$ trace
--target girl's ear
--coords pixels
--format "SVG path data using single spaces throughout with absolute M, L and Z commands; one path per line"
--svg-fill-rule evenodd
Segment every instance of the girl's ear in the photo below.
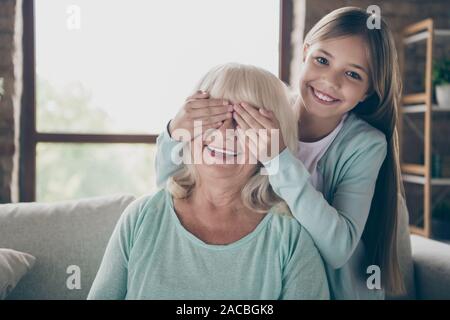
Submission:
M 374 92 L 372 89 L 369 89 L 365 94 L 360 101 L 361 102 L 365 101 L 367 98 L 371 96 Z
M 361 102 L 365 101 L 369 96 L 369 93 L 366 93 L 362 98 L 360 101 Z
M 303 61 L 304 63 L 307 56 L 307 53 L 310 46 L 308 43 L 305 43 L 303 47 Z

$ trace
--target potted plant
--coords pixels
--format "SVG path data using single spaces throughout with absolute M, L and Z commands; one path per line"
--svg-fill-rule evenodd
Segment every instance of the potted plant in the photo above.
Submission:
M 433 66 L 433 84 L 436 90 L 436 99 L 439 107 L 449 109 L 450 107 L 450 59 L 447 58 L 436 61 Z
M 432 232 L 434 237 L 441 239 L 450 239 L 450 203 L 447 201 L 443 201 L 434 208 L 432 212 Z

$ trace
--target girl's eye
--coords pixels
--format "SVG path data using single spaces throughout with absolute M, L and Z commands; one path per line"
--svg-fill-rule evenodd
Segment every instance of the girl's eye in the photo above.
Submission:
M 328 60 L 326 58 L 320 57 L 318 57 L 314 59 L 318 62 L 318 63 L 327 65 L 328 64 Z
M 353 78 L 359 80 L 361 80 L 362 79 L 360 75 L 357 73 L 352 71 L 348 71 L 347 74 L 348 75 Z

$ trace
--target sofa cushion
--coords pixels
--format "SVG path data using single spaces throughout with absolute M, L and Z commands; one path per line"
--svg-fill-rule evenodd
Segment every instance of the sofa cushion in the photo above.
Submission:
M 37 258 L 34 268 L 20 282 L 7 299 L 85 299 L 98 269 L 108 241 L 118 218 L 128 204 L 136 198 L 131 195 L 114 195 L 78 200 L 74 200 L 55 203 L 24 203 L 0 205 L 0 246 L 30 253 Z
M 413 258 L 414 262 L 417 296 L 418 299 L 429 299 L 446 300 L 450 299 L 450 245 L 442 242 L 429 239 L 416 235 L 411 236 Z
M 11 249 L 4 248 L 0 248 L 0 300 L 5 299 L 8 294 L 12 291 L 20 280 L 33 266 L 35 262 L 35 257 L 27 253 L 21 252 Z

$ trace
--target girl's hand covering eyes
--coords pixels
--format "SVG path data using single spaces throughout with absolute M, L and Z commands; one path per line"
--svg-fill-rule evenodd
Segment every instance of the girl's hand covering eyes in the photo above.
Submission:
M 278 121 L 272 112 L 261 108 L 255 107 L 249 104 L 242 102 L 242 103 L 234 105 L 233 117 L 237 124 L 237 136 L 242 145 L 247 145 L 252 156 L 256 158 L 259 161 L 264 163 L 274 158 L 286 148 L 282 135 Z M 273 141 L 271 140 L 277 137 L 277 141 Z M 274 148 L 272 148 L 272 143 L 274 144 Z
M 187 98 L 184 104 L 174 118 L 170 121 L 169 128 L 169 133 L 174 140 L 181 141 L 185 141 L 188 137 L 182 133 L 186 133 L 186 129 L 190 133 L 189 137 L 191 140 L 195 138 L 194 131 L 204 132 L 208 129 L 212 129 L 219 128 L 225 120 L 233 118 L 232 117 L 233 106 L 227 101 L 222 99 L 210 99 L 209 94 L 205 92 L 199 91 Z

